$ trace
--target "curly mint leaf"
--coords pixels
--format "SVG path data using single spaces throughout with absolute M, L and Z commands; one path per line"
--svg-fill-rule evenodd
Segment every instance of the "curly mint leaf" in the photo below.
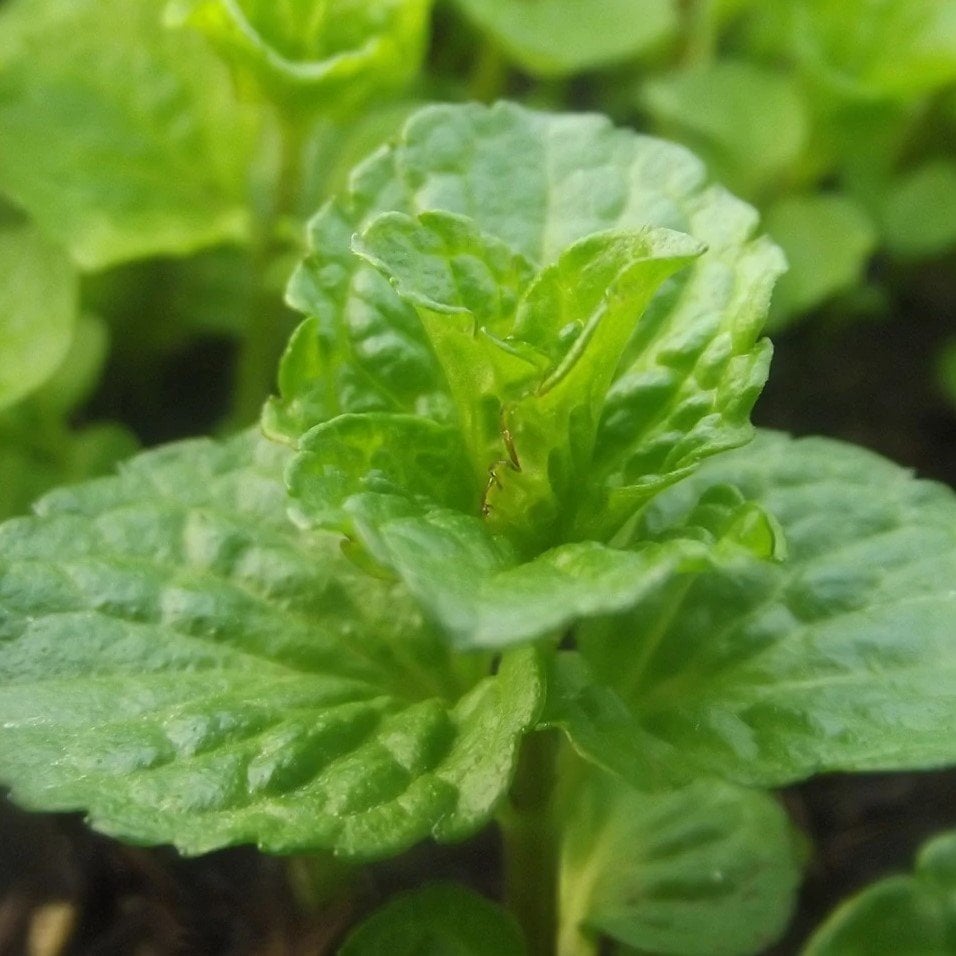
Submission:
M 561 952 L 574 952 L 580 936 L 601 933 L 641 952 L 678 953 L 690 956 L 740 956 L 762 952 L 780 935 L 788 920 L 800 877 L 800 850 L 783 809 L 768 795 L 708 780 L 680 790 L 641 794 L 604 773 L 591 771 L 566 795 L 561 816 L 563 834 L 560 873 Z
M 457 431 L 424 418 L 370 412 L 364 415 L 343 415 L 313 429 L 305 435 L 287 473 L 287 483 L 295 501 L 294 511 L 300 523 L 348 533 L 353 531 L 347 512 L 347 503 L 352 496 L 367 494 L 402 497 L 427 508 L 436 504 L 465 512 L 477 512 L 480 489 L 472 483 Z
M 803 956 L 894 956 L 901 953 L 945 955 L 953 951 L 956 933 L 956 832 L 950 832 L 934 838 L 922 847 L 918 855 L 914 874 L 894 876 L 880 881 L 843 903 L 814 934 L 802 952 Z
M 171 842 L 190 854 L 248 841 L 274 853 L 323 848 L 361 859 L 392 854 L 426 837 L 459 840 L 485 823 L 508 785 L 520 736 L 534 724 L 540 705 L 542 675 L 531 649 L 504 656 L 492 677 L 487 657 L 453 658 L 400 587 L 355 573 L 332 537 L 300 531 L 285 518 L 281 473 L 287 454 L 279 448 L 245 435 L 223 445 L 192 441 L 139 456 L 113 478 L 54 493 L 38 504 L 38 515 L 0 525 L 0 779 L 13 786 L 14 799 L 36 810 L 86 810 L 95 827 L 138 843 Z
M 28 211 L 45 232 L 63 244 L 80 265 L 91 269 L 149 255 L 180 254 L 221 242 L 241 240 L 248 234 L 247 177 L 255 123 L 236 103 L 227 74 L 199 38 L 170 33 L 160 26 L 160 5 L 153 0 L 11 0 L 0 11 L 0 192 Z
M 637 231 L 598 233 L 573 244 L 535 279 L 519 306 L 513 335 L 551 357 L 552 364 L 530 393 L 502 408 L 502 422 L 508 433 L 507 451 L 513 467 L 497 467 L 485 501 L 491 526 L 504 530 L 528 527 L 531 539 L 545 543 L 569 537 L 600 538 L 615 530 L 614 521 L 625 516 L 604 514 L 601 530 L 595 529 L 590 515 L 583 523 L 579 517 L 582 506 L 574 498 L 586 499 L 602 410 L 625 349 L 648 304 L 664 282 L 702 253 L 704 248 L 689 236 L 661 228 Z
M 951 636 L 956 560 L 956 499 L 949 489 L 914 479 L 905 471 L 863 450 L 826 440 L 794 440 L 768 433 L 747 447 L 710 462 L 695 475 L 658 496 L 642 514 L 636 537 L 651 541 L 680 530 L 708 487 L 733 485 L 781 523 L 789 555 L 784 563 L 729 561 L 725 568 L 669 581 L 627 615 L 580 626 L 579 644 L 598 680 L 605 682 L 629 705 L 643 728 L 710 772 L 749 784 L 769 786 L 793 782 L 818 772 L 917 769 L 953 763 L 956 748 L 947 729 L 955 718 L 956 672 Z
M 540 270 L 556 261 L 568 247 L 594 233 L 658 226 L 689 234 L 709 249 L 683 272 L 679 290 L 673 290 L 648 328 L 666 330 L 660 349 L 649 351 L 644 367 L 632 369 L 628 396 L 639 388 L 645 393 L 631 404 L 651 409 L 638 424 L 675 439 L 676 413 L 660 380 L 679 381 L 671 366 L 680 343 L 670 324 L 702 351 L 711 332 L 732 336 L 735 351 L 754 350 L 773 280 L 783 265 L 776 249 L 756 236 L 756 213 L 707 181 L 701 163 L 679 147 L 616 129 L 600 117 L 535 113 L 509 103 L 494 106 L 428 107 L 413 115 L 396 141 L 356 169 L 344 196 L 325 207 L 309 224 L 310 253 L 289 284 L 290 304 L 312 318 L 291 343 L 280 371 L 280 398 L 271 403 L 265 422 L 271 433 L 293 441 L 310 427 L 337 413 L 382 410 L 420 414 L 446 420 L 452 416 L 447 388 L 415 309 L 401 298 L 382 275 L 350 251 L 351 236 L 365 232 L 377 216 L 393 211 L 410 216 L 439 210 L 473 220 L 477 233 L 504 243 Z M 750 438 L 740 419 L 759 389 L 755 368 L 750 388 L 741 392 L 729 382 L 723 402 L 699 410 L 706 423 L 684 445 L 698 447 L 702 455 Z M 620 445 L 633 431 L 625 418 L 637 412 L 629 408 L 614 440 Z M 693 431 L 694 413 L 686 407 L 680 432 Z
M 415 309 L 442 370 L 457 413 L 457 419 L 476 474 L 484 481 L 491 465 L 506 453 L 501 441 L 501 402 L 519 395 L 539 377 L 547 359 L 511 336 L 519 300 L 536 271 L 528 260 L 499 240 L 481 233 L 470 219 L 436 211 L 414 218 L 398 212 L 378 216 L 352 244 L 353 251 L 384 275 L 401 298 Z
M 455 0 L 463 12 L 505 50 L 511 58 L 530 73 L 542 76 L 560 76 L 606 65 L 647 52 L 674 35 L 678 25 L 678 12 L 671 0 L 605 0 L 598 6 L 579 0 L 537 0 L 533 3 L 517 3 L 512 0 Z
M 431 212 L 416 220 L 398 213 L 376 219 L 352 248 L 389 278 L 399 295 L 416 308 L 448 383 L 478 480 L 492 473 L 483 508 L 493 530 L 507 530 L 541 546 L 562 538 L 561 530 L 574 524 L 567 502 L 586 480 L 602 405 L 624 349 L 643 310 L 663 282 L 704 250 L 689 236 L 660 229 L 598 233 L 574 243 L 536 277 L 529 262 L 496 239 L 481 235 L 469 219 Z
M 206 34 L 243 75 L 256 81 L 280 107 L 308 113 L 339 113 L 363 104 L 376 92 L 402 85 L 416 74 L 424 54 L 431 0 L 297 0 L 278 4 L 270 0 L 172 0 L 166 12 L 169 23 L 188 24 Z
M 622 612 L 645 597 L 671 575 L 697 572 L 742 552 L 774 557 L 779 549 L 778 535 L 769 518 L 760 516 L 751 503 L 736 501 L 697 508 L 673 534 L 650 542 L 636 540 L 623 550 L 592 541 L 565 544 L 528 557 L 505 536 L 495 534 L 475 511 L 462 508 L 468 478 L 445 484 L 457 467 L 451 430 L 415 419 L 373 415 L 340 417 L 306 435 L 307 448 L 294 458 L 286 476 L 294 501 L 293 513 L 300 524 L 345 531 L 364 551 L 349 548 L 361 564 L 366 558 L 397 575 L 429 616 L 455 644 L 464 649 L 502 647 L 558 635 L 581 618 Z
M 484 953 L 500 956 L 524 956 L 526 949 L 520 930 L 513 916 L 501 907 L 461 886 L 452 884 L 435 884 L 403 895 L 389 902 L 351 932 L 339 950 L 340 956 L 447 956 L 454 954 L 473 956 Z
M 704 457 L 750 439 L 749 410 L 766 376 L 770 348 L 758 339 L 773 282 L 783 262 L 768 240 L 756 237 L 754 211 L 705 181 L 700 163 L 676 147 L 615 130 L 594 117 L 552 116 L 501 105 L 425 108 L 410 119 L 400 139 L 356 170 L 347 197 L 326 207 L 311 224 L 312 254 L 291 281 L 290 301 L 313 316 L 294 338 L 280 372 L 282 398 L 271 405 L 264 420 L 268 431 L 293 443 L 324 417 L 374 410 L 423 415 L 460 429 L 476 481 L 485 485 L 480 517 L 529 557 L 567 539 L 610 539 L 651 495 L 686 474 Z
M 78 283 L 74 268 L 63 249 L 48 240 L 32 225 L 0 226 L 0 274 L 4 275 L 0 289 L 0 409 L 7 407 L 33 391 L 51 376 L 66 356 L 77 318 L 78 298 Z

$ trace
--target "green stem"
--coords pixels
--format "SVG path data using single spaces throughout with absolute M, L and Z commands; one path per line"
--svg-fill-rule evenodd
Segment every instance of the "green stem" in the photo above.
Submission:
M 487 40 L 480 47 L 469 81 L 469 93 L 471 98 L 488 103 L 500 98 L 506 91 L 508 78 L 508 64 L 501 50 L 493 41 Z
M 683 56 L 684 67 L 709 64 L 715 56 L 717 44 L 717 16 L 713 0 L 698 0 L 692 2 L 687 13 L 687 26 L 684 33 L 687 38 Z
M 554 956 L 556 951 L 558 876 L 558 836 L 553 815 L 553 806 L 558 738 L 554 732 L 536 732 L 527 737 L 522 746 L 515 778 L 507 802 L 498 815 L 504 850 L 505 903 L 523 928 L 529 956 Z

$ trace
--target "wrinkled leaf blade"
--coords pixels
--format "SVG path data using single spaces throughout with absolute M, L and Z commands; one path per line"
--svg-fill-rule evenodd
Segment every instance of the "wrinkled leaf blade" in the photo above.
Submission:
M 797 841 L 783 810 L 769 795 L 712 781 L 702 781 L 684 789 L 643 794 L 606 775 L 592 771 L 567 796 L 567 816 L 563 818 L 560 888 L 563 939 L 573 940 L 577 932 L 601 932 L 640 952 L 677 953 L 687 956 L 743 956 L 761 952 L 781 934 L 793 906 L 801 862 Z
M 171 446 L 133 460 L 117 478 L 57 492 L 41 502 L 39 517 L 11 521 L 0 528 L 0 779 L 12 785 L 15 799 L 36 810 L 86 809 L 95 827 L 134 842 L 171 842 L 190 854 L 248 841 L 274 853 L 324 848 L 352 857 L 386 856 L 426 837 L 458 840 L 485 823 L 508 784 L 520 735 L 535 721 L 541 679 L 533 651 L 506 656 L 493 677 L 486 658 L 453 659 L 400 589 L 351 571 L 333 539 L 299 531 L 284 518 L 283 452 L 244 435 L 225 445 L 197 442 Z
M 785 784 L 819 772 L 913 769 L 951 764 L 956 754 L 951 733 L 956 687 L 951 631 L 956 571 L 956 501 L 948 488 L 912 479 L 908 472 L 864 450 L 819 438 L 796 441 L 768 432 L 752 445 L 707 464 L 697 475 L 658 496 L 646 511 L 645 536 L 683 525 L 687 512 L 709 484 L 733 484 L 780 521 L 790 555 L 783 563 L 741 561 L 707 574 L 666 583 L 630 615 L 594 624 L 581 632 L 580 643 L 594 670 L 629 703 L 645 728 L 715 774 L 762 786 Z

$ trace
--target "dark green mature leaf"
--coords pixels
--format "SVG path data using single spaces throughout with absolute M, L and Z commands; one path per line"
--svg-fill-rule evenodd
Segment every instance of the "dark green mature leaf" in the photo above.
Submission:
M 245 435 L 225 445 L 192 441 L 135 458 L 118 477 L 55 493 L 40 503 L 38 516 L 0 526 L 0 779 L 13 785 L 15 799 L 35 809 L 86 809 L 99 829 L 139 842 L 172 842 L 189 853 L 246 841 L 275 852 L 329 847 L 346 856 L 369 857 L 391 854 L 429 835 L 443 841 L 461 838 L 485 823 L 508 784 L 519 739 L 536 718 L 542 687 L 535 656 L 529 649 L 504 657 L 493 677 L 485 657 L 452 658 L 399 587 L 356 573 L 329 536 L 299 531 L 284 518 L 283 451 Z
M 842 904 L 813 936 L 803 951 L 803 956 L 950 956 L 956 949 L 956 831 L 933 838 L 919 853 L 914 875 L 890 877 L 879 882 Z
M 340 956 L 496 956 L 523 956 L 526 950 L 519 928 L 513 916 L 497 905 L 458 885 L 435 884 L 394 899 L 375 913 L 350 934 L 339 951 Z
M 662 283 L 704 250 L 687 235 L 662 229 L 598 232 L 573 244 L 535 277 L 529 261 L 497 240 L 480 234 L 469 219 L 432 212 L 416 220 L 398 213 L 376 219 L 352 247 L 387 276 L 401 297 L 414 306 L 447 380 L 466 447 L 477 479 L 488 483 L 482 509 L 492 529 L 520 539 L 532 550 L 569 536 L 605 537 L 591 527 L 575 528 L 576 497 L 584 498 L 600 415 L 622 353 L 633 332 L 634 324 Z M 602 495 L 598 504 L 604 529 L 612 533 L 628 515 L 613 512 Z
M 672 579 L 628 614 L 581 628 L 580 644 L 596 675 L 627 702 L 646 731 L 674 746 L 687 758 L 717 774 L 751 784 L 778 785 L 823 771 L 922 768 L 954 762 L 956 747 L 950 728 L 956 718 L 956 667 L 950 630 L 956 601 L 956 498 L 947 488 L 913 480 L 907 472 L 863 450 L 827 440 L 794 440 L 766 433 L 747 448 L 713 461 L 691 478 L 658 497 L 643 514 L 639 536 L 652 539 L 681 524 L 708 485 L 731 483 L 780 520 L 791 556 L 782 564 L 742 561 L 705 575 Z
M 417 72 L 425 49 L 431 0 L 293 0 L 279 4 L 271 0 L 171 0 L 167 17 L 174 23 L 188 23 L 208 35 L 228 59 L 255 78 L 279 106 L 315 113 L 340 113 L 362 103 L 378 90 L 403 84 Z
M 530 73 L 546 76 L 558 76 L 604 65 L 643 53 L 674 35 L 678 24 L 676 5 L 670 0 L 604 0 L 598 5 L 582 0 L 536 0 L 532 3 L 509 0 L 456 0 L 458 6 L 520 65 Z
M 566 811 L 562 816 L 560 910 L 562 922 L 560 952 L 573 953 L 580 933 L 599 932 L 642 952 L 706 956 L 741 956 L 764 951 L 785 927 L 799 880 L 800 858 L 797 841 L 782 808 L 767 795 L 708 780 L 680 790 L 658 793 L 641 793 L 593 769 L 566 796 Z
M 61 363 L 70 345 L 77 316 L 78 286 L 74 268 L 62 248 L 50 242 L 32 225 L 0 227 L 0 395 L 0 410 L 24 397 L 48 379 Z
M 160 27 L 161 5 L 155 0 L 12 0 L 0 13 L 0 190 L 27 210 L 46 232 L 58 239 L 82 266 L 93 268 L 152 254 L 178 254 L 247 235 L 247 175 L 253 132 L 250 118 L 236 103 L 225 71 L 199 37 L 169 33 Z

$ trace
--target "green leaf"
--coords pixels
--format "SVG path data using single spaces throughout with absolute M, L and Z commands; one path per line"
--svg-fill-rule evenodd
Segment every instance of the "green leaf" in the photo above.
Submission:
M 450 884 L 434 884 L 398 897 L 377 911 L 349 935 L 339 951 L 340 956 L 487 956 L 522 956 L 526 951 L 517 923 L 507 911 L 465 888 Z
M 311 253 L 290 282 L 288 297 L 293 306 L 313 319 L 291 342 L 280 371 L 280 399 L 272 403 L 266 422 L 271 432 L 295 439 L 310 427 L 342 411 L 388 410 L 448 419 L 451 414 L 446 387 L 416 313 L 372 266 L 350 253 L 351 236 L 363 233 L 378 215 L 393 211 L 412 216 L 437 210 L 471 218 L 478 233 L 504 243 L 539 268 L 552 264 L 574 242 L 596 232 L 661 226 L 683 232 L 708 245 L 709 251 L 682 274 L 683 285 L 672 294 L 653 328 L 669 327 L 641 368 L 632 370 L 633 389 L 643 385 L 642 407 L 649 407 L 646 428 L 673 429 L 663 378 L 675 381 L 694 367 L 687 349 L 705 350 L 709 335 L 691 336 L 691 328 L 729 331 L 734 349 L 753 349 L 773 279 L 782 266 L 777 251 L 755 236 L 756 216 L 750 208 L 707 183 L 700 163 L 678 147 L 613 128 L 606 120 L 592 116 L 557 116 L 531 112 L 511 105 L 424 108 L 411 118 L 394 145 L 377 153 L 354 171 L 347 194 L 324 208 L 309 225 Z M 648 400 L 650 390 L 663 399 L 659 405 Z M 734 424 L 735 441 L 746 440 Z M 716 427 L 722 415 L 708 419 Z
M 349 499 L 356 495 L 399 496 L 426 508 L 436 504 L 465 512 L 477 510 L 478 489 L 472 485 L 456 430 L 424 418 L 371 412 L 365 415 L 342 415 L 314 428 L 303 437 L 287 475 L 287 482 L 294 498 L 293 512 L 301 524 L 353 533 L 355 528 L 347 513 Z
M 542 533 L 525 534 L 524 548 L 533 552 L 560 538 L 562 522 L 571 536 L 602 536 L 663 487 L 688 473 L 702 458 L 750 440 L 749 410 L 766 377 L 770 348 L 758 339 L 773 282 L 783 265 L 777 249 L 755 234 L 754 210 L 707 183 L 699 163 L 678 147 L 615 129 L 596 116 L 549 116 L 501 103 L 494 107 L 430 107 L 412 116 L 397 144 L 380 151 L 354 172 L 348 195 L 326 207 L 310 224 L 312 253 L 290 283 L 290 302 L 313 317 L 294 336 L 280 370 L 281 399 L 272 403 L 264 420 L 268 431 L 294 443 L 309 427 L 343 412 L 382 410 L 459 422 L 481 481 L 493 469 L 490 498 L 498 497 L 498 481 L 516 491 L 507 516 L 522 516 Z M 503 399 L 482 400 L 497 390 L 522 408 L 529 447 L 527 466 L 514 459 L 516 422 L 503 421 Z M 648 224 L 688 233 L 708 249 L 670 281 L 640 317 L 649 290 L 697 249 Z M 541 275 L 525 288 L 510 335 L 502 317 L 524 283 L 525 260 Z M 394 277 L 398 289 L 347 247 L 357 233 L 361 254 Z M 451 282 L 463 262 L 469 271 L 465 291 Z M 492 324 L 474 340 L 463 334 L 480 323 L 471 313 Z M 492 370 L 478 382 L 475 357 L 491 362 Z M 537 381 L 546 387 L 544 396 L 522 395 Z M 594 492 L 577 491 L 583 473 Z M 607 376 L 621 370 L 604 399 Z M 573 460 L 559 460 L 565 447 L 573 449 Z
M 956 204 L 956 163 L 944 160 L 928 162 L 888 184 L 880 212 L 881 226 L 888 248 L 898 255 L 909 258 L 936 255 L 946 251 L 956 244 L 956 218 L 952 215 Z
M 29 401 L 4 411 L 0 416 L 0 520 L 26 512 L 33 501 L 55 486 L 88 479 L 108 472 L 120 461 L 136 451 L 138 442 L 125 427 L 109 423 L 94 424 L 72 431 L 60 418 L 50 423 L 46 414 L 37 408 L 37 403 Z
M 170 842 L 196 854 L 227 844 L 252 842 L 273 853 L 325 848 L 360 859 L 392 854 L 428 836 L 444 841 L 461 839 L 485 823 L 508 785 L 520 736 L 535 723 L 542 691 L 537 657 L 531 649 L 504 656 L 492 677 L 488 657 L 452 658 L 400 587 L 360 574 L 340 555 L 336 538 L 298 530 L 284 517 L 283 450 L 245 435 L 224 445 L 187 441 L 130 461 L 118 477 L 55 493 L 39 504 L 39 515 L 0 526 L 0 777 L 24 806 L 43 810 L 85 809 L 98 829 L 140 843 Z
M 801 156 L 807 144 L 809 121 L 802 91 L 796 79 L 782 72 L 744 61 L 724 59 L 713 63 L 676 71 L 652 78 L 642 86 L 639 96 L 640 104 L 651 113 L 659 129 L 690 146 L 707 162 L 716 179 L 753 199 L 785 177 Z
M 624 611 L 674 573 L 692 573 L 734 555 L 738 549 L 773 557 L 779 542 L 774 528 L 746 502 L 703 503 L 671 537 L 648 543 L 637 540 L 624 551 L 591 540 L 562 545 L 525 560 L 506 537 L 493 534 L 485 521 L 463 509 L 458 496 L 467 494 L 467 476 L 456 478 L 456 452 L 451 431 L 425 421 L 395 415 L 342 416 L 309 432 L 286 477 L 295 502 L 293 513 L 300 524 L 344 531 L 365 549 L 363 554 L 350 550 L 363 565 L 369 556 L 376 567 L 394 571 L 442 631 L 460 648 L 497 648 L 557 635 L 580 618 Z
M 540 726 L 562 729 L 577 753 L 588 762 L 620 778 L 632 787 L 641 791 L 666 789 L 689 783 L 694 771 L 673 747 L 648 733 L 641 725 L 631 710 L 613 689 L 595 680 L 586 660 L 576 651 L 561 651 L 551 660 L 546 705 L 540 719 Z
M 49 241 L 33 226 L 0 227 L 0 274 L 4 275 L 0 288 L 0 409 L 12 404 L 33 391 L 52 375 L 65 357 L 70 344 L 78 306 L 78 286 L 74 268 L 62 249 Z
M 915 873 L 911 876 L 895 876 L 880 881 L 843 903 L 817 931 L 802 952 L 806 956 L 949 956 L 956 947 L 956 833 L 950 832 L 933 839 L 922 848 L 918 856 Z
M 692 477 L 657 497 L 647 508 L 634 534 L 650 542 L 679 530 L 707 487 L 731 484 L 780 521 L 790 555 L 784 563 L 732 561 L 712 572 L 669 580 L 627 614 L 579 627 L 579 644 L 598 680 L 607 683 L 630 707 L 643 728 L 707 771 L 749 784 L 771 786 L 792 782 L 818 772 L 914 769 L 952 764 L 956 753 L 950 727 L 956 718 L 956 667 L 951 636 L 956 568 L 956 499 L 950 489 L 915 480 L 905 471 L 868 452 L 835 442 L 816 439 L 796 441 L 769 432 L 747 447 L 712 461 Z
M 764 951 L 785 928 L 799 880 L 800 853 L 784 811 L 770 796 L 712 781 L 703 781 L 685 789 L 653 794 L 639 793 L 607 775 L 592 771 L 564 798 L 560 880 L 561 952 L 574 952 L 579 933 L 603 933 L 642 952 L 682 954 L 688 956 L 741 956 Z
M 138 449 L 136 438 L 124 427 L 111 423 L 95 423 L 79 428 L 70 427 L 70 419 L 74 411 L 96 385 L 107 350 L 108 334 L 103 322 L 94 316 L 80 315 L 73 327 L 65 357 L 43 384 L 22 401 L 0 411 L 0 519 L 25 512 L 33 501 L 54 486 L 84 480 L 104 474 Z
M 539 548 L 562 538 L 562 529 L 574 526 L 574 498 L 586 484 L 600 415 L 607 392 L 636 321 L 662 283 L 704 250 L 690 237 L 664 229 L 597 233 L 573 244 L 535 277 L 528 261 L 499 241 L 479 234 L 470 220 L 434 212 L 415 219 L 398 213 L 379 217 L 352 247 L 387 276 L 400 296 L 414 306 L 445 375 L 477 480 L 489 482 L 482 509 L 493 530 L 520 536 L 527 548 Z M 602 519 L 611 529 L 627 515 L 603 514 Z M 575 535 L 592 536 L 576 528 Z
M 53 415 L 65 416 L 87 400 L 99 382 L 110 344 L 110 334 L 103 319 L 90 314 L 80 314 L 74 324 L 66 353 L 55 371 L 31 397 L 31 401 Z
M 843 95 L 865 99 L 879 97 L 911 99 L 925 95 L 945 86 L 956 77 L 956 4 L 951 0 L 801 0 L 795 3 L 780 6 L 785 21 L 777 27 L 803 66 Z
M 579 0 L 539 0 L 533 3 L 517 3 L 512 0 L 456 0 L 457 4 L 467 16 L 496 42 L 526 71 L 539 76 L 559 76 L 603 66 L 642 54 L 661 44 L 675 34 L 678 24 L 678 15 L 674 4 L 668 0 L 605 0 L 598 6 Z
M 839 194 L 788 196 L 770 207 L 766 216 L 766 228 L 783 249 L 790 267 L 780 281 L 774 294 L 772 315 L 775 323 L 781 324 L 787 319 L 809 311 L 837 294 L 848 291 L 861 283 L 866 265 L 877 244 L 876 230 L 864 211 L 850 198 Z
M 254 127 L 250 116 L 236 103 L 227 74 L 198 37 L 169 33 L 160 26 L 160 5 L 154 0 L 11 0 L 0 14 L 0 189 L 30 213 L 44 231 L 61 242 L 84 268 L 95 268 L 130 259 L 159 254 L 180 254 L 225 241 L 242 240 L 247 236 L 247 177 Z
M 270 0 L 171 0 L 167 14 L 168 22 L 191 25 L 206 34 L 229 60 L 256 81 L 279 106 L 308 113 L 344 113 L 361 105 L 376 92 L 406 83 L 418 71 L 425 49 L 431 0 L 295 0 L 278 4 Z

